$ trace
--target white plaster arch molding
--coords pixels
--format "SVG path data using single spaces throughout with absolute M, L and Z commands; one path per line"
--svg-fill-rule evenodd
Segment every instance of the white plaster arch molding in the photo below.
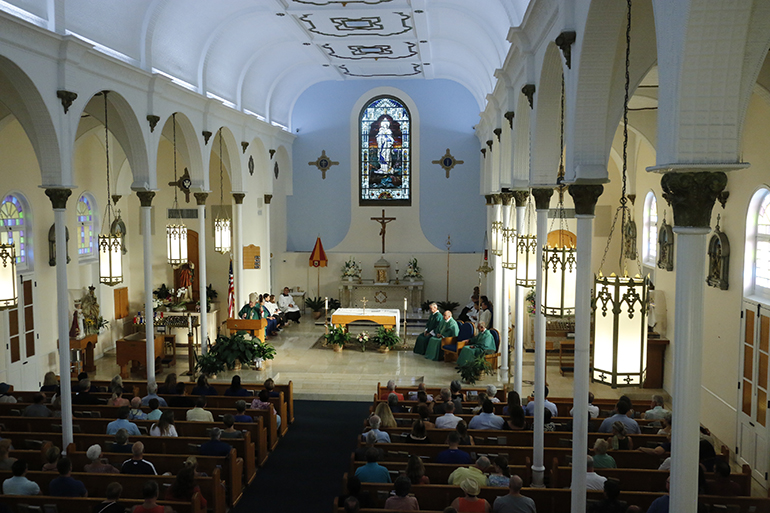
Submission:
M 189 170 L 190 176 L 193 184 L 192 189 L 198 189 L 207 186 L 208 182 L 203 172 L 203 158 L 201 153 L 202 149 L 198 141 L 200 140 L 192 123 L 188 116 L 182 112 L 177 111 L 168 115 L 163 124 L 159 124 L 156 130 L 160 130 L 160 135 L 173 145 L 173 121 L 175 116 L 176 124 L 176 136 L 177 150 L 182 161 L 178 163 L 178 175 L 181 176 L 185 167 Z M 155 154 L 157 159 L 158 153 L 156 148 Z M 160 186 L 165 186 L 162 180 Z M 156 168 L 156 181 L 158 173 Z
M 534 103 L 532 130 L 530 166 L 530 184 L 535 185 L 552 185 L 556 183 L 560 156 L 560 120 L 561 98 L 561 84 L 563 68 L 561 55 L 556 45 L 548 45 L 542 63 L 540 76 L 537 82 Z
M 512 187 L 519 189 L 529 187 L 530 151 L 530 136 L 531 110 L 527 99 L 522 92 L 520 93 L 514 119 L 513 144 L 513 178 Z M 520 90 L 523 84 L 515 86 Z
M 229 173 L 231 183 L 232 191 L 245 192 L 249 192 L 249 189 L 245 187 L 243 176 L 245 166 L 242 161 L 243 157 L 240 144 L 236 140 L 233 133 L 228 126 L 223 126 L 218 129 L 222 131 L 222 141 L 224 154 L 223 161 L 225 168 Z M 208 147 L 215 143 L 218 149 L 218 135 L 215 131 L 213 137 L 209 140 Z
M 347 233 L 341 242 L 326 250 L 346 254 L 377 253 L 381 251 L 381 239 L 376 236 L 378 225 L 369 219 L 380 215 L 383 207 L 360 207 L 358 199 L 359 195 L 358 171 L 360 163 L 359 153 L 359 116 L 363 107 L 373 98 L 383 95 L 389 95 L 399 98 L 409 110 L 411 117 L 411 130 L 412 202 L 411 207 L 384 207 L 387 215 L 394 215 L 398 220 L 388 224 L 386 240 L 390 248 L 389 252 L 410 252 L 415 253 L 432 252 L 436 249 L 423 234 L 420 219 L 420 117 L 416 102 L 402 90 L 392 87 L 376 87 L 367 91 L 357 99 L 350 111 L 350 192 L 351 218 Z M 392 250 L 397 241 L 403 241 L 401 249 Z M 372 233 L 371 237 L 361 238 L 361 233 Z M 420 230 L 414 230 L 419 226 Z

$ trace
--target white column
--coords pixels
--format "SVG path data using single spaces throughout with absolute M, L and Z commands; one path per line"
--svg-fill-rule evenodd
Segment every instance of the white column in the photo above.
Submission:
M 571 504 L 571 513 L 584 513 L 586 509 L 586 479 L 585 456 L 589 450 L 587 438 L 589 415 L 587 407 L 589 389 L 590 329 L 591 307 L 592 273 L 591 265 L 592 253 L 593 223 L 594 215 L 577 215 L 577 254 L 575 332 L 574 376 L 573 385 L 573 426 Z
M 235 305 L 234 310 L 236 314 L 245 302 L 246 295 L 243 289 L 242 241 L 242 228 L 243 224 L 242 215 L 242 204 L 246 193 L 233 193 L 235 203 L 233 211 L 233 266 L 235 295 Z
M 510 312 L 509 289 L 511 282 L 511 271 L 501 266 L 501 305 L 499 319 L 497 326 L 500 336 L 501 370 L 504 371 L 504 378 L 507 383 L 510 376 L 509 371 L 509 342 Z M 512 195 L 507 192 L 503 199 L 502 214 L 503 229 L 510 229 L 510 218 Z M 507 246 L 507 242 L 505 240 L 502 245 Z M 507 254 L 504 249 L 502 254 Z M 502 257 L 500 261 L 502 264 Z
M 146 357 L 146 363 L 147 379 L 148 383 L 155 381 L 154 325 L 153 318 L 153 303 L 152 288 L 153 284 L 152 275 L 152 260 L 153 256 L 152 245 L 152 229 L 151 214 L 152 210 L 151 201 L 155 192 L 148 191 L 139 194 L 141 203 L 141 220 L 143 228 L 143 251 L 145 315 Z
M 200 296 L 200 332 L 201 354 L 206 354 L 208 345 L 208 327 L 207 304 L 207 300 L 206 245 L 206 233 L 205 228 L 206 224 L 205 211 L 205 203 L 208 193 L 201 192 L 199 193 L 194 193 L 197 201 L 199 224 L 199 235 L 198 239 L 199 247 L 199 267 L 198 272 Z
M 521 286 L 515 285 L 515 328 L 514 351 L 514 390 L 522 397 L 522 377 L 523 367 L 522 363 L 523 355 L 524 329 L 525 317 L 524 313 L 525 309 L 525 288 Z M 525 212 L 526 208 L 523 203 L 520 207 L 517 202 L 516 213 L 517 234 L 522 234 L 525 226 Z
M 538 204 L 537 215 L 537 245 L 536 260 L 538 264 L 537 278 L 535 290 L 536 294 L 536 313 L 534 326 L 535 348 L 535 400 L 532 481 L 532 487 L 543 487 L 543 478 L 545 469 L 543 452 L 544 444 L 544 399 L 546 359 L 545 350 L 545 332 L 546 326 L 545 317 L 542 312 L 542 304 L 543 288 L 542 271 L 543 247 L 546 242 L 547 236 L 548 208 L 540 209 Z
M 494 306 L 492 325 L 501 332 L 503 327 L 502 320 L 503 316 L 502 311 L 502 260 L 500 256 L 494 254 L 491 259 L 491 264 L 494 270 L 493 272 L 492 294 L 490 298 Z M 498 193 L 495 197 L 495 204 L 493 208 L 494 218 L 499 228 L 502 217 L 502 211 L 501 198 Z M 498 232 L 498 243 L 500 239 Z
M 695 513 L 697 509 L 698 483 L 699 426 L 700 422 L 703 321 L 705 262 L 707 251 L 707 238 L 710 228 L 674 226 L 673 230 L 676 234 L 676 300 L 674 343 L 674 377 L 672 443 L 671 486 L 670 512 Z
M 61 396 L 62 442 L 62 450 L 74 441 L 73 431 L 72 396 L 71 392 L 69 330 L 69 303 L 67 269 L 66 220 L 66 202 L 71 193 L 71 189 L 46 189 L 46 193 L 51 200 L 55 216 L 56 256 L 57 331 L 59 343 L 59 365 Z
M 273 294 L 272 273 L 271 244 L 271 217 L 270 206 L 272 195 L 264 194 L 264 201 L 265 223 L 265 233 L 266 233 L 264 246 L 265 248 L 265 254 L 262 260 L 262 265 L 265 267 L 267 280 L 267 286 L 266 290 Z

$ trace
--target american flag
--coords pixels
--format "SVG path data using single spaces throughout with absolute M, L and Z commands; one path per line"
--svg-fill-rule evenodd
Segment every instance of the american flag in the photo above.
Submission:
M 234 318 L 235 299 L 234 294 L 234 284 L 233 267 L 232 260 L 230 260 L 229 273 L 228 296 L 228 318 Z

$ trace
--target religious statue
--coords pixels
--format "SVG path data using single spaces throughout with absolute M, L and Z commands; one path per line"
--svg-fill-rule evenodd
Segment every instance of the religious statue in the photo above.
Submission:
M 88 292 L 81 298 L 80 303 L 82 310 L 82 314 L 84 317 L 84 322 L 87 327 L 86 334 L 98 333 L 100 326 L 100 308 L 96 297 L 95 296 L 95 288 L 92 284 L 89 288 Z
M 75 305 L 75 309 L 73 315 L 73 319 L 71 327 L 69 334 L 70 338 L 81 340 L 86 336 L 84 324 L 84 316 L 81 307 L 80 302 L 76 300 Z
M 184 299 L 188 301 L 192 300 L 192 289 L 194 274 L 194 264 L 189 262 L 180 266 L 179 275 L 179 288 L 184 290 L 184 294 L 183 292 Z

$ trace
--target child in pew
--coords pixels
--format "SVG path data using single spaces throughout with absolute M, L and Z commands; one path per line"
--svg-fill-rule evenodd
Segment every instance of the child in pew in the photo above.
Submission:
M 193 494 L 198 493 L 200 507 L 203 512 L 207 506 L 207 502 L 200 492 L 200 488 L 195 483 L 195 472 L 194 468 L 186 466 L 177 473 L 175 482 L 165 491 L 165 500 L 170 500 L 187 502 L 191 501 Z
M 122 486 L 117 482 L 111 482 L 106 489 L 106 500 L 101 503 L 94 506 L 92 513 L 124 513 L 129 508 L 124 504 L 118 502 L 122 493 Z
M 167 506 L 162 506 L 157 504 L 157 500 L 159 495 L 159 488 L 157 482 L 153 481 L 147 481 L 143 488 L 143 493 L 144 503 L 133 507 L 132 513 L 173 513 L 173 509 Z

